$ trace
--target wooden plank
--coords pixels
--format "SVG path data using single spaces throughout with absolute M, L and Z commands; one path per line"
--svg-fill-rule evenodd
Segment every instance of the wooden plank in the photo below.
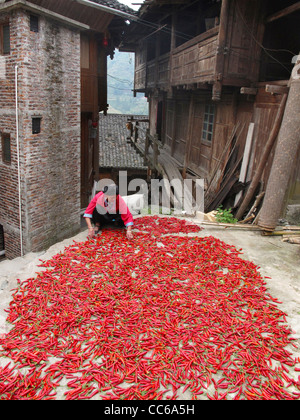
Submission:
M 278 109 L 275 121 L 267 142 L 265 145 L 260 161 L 257 167 L 250 185 L 246 194 L 240 206 L 236 216 L 237 219 L 241 219 L 246 211 L 247 207 L 252 199 L 260 180 L 271 151 L 278 136 L 282 121 L 285 110 L 288 95 L 286 93 L 282 98 L 280 107 Z
M 292 237 L 287 236 L 283 236 L 283 242 L 287 242 L 292 244 L 296 244 L 300 245 L 300 236 Z
M 239 180 L 241 183 L 245 183 L 246 179 L 249 161 L 252 147 L 254 130 L 255 125 L 254 123 L 250 123 L 248 131 L 244 153 L 242 165 Z M 236 207 L 240 200 L 242 196 L 242 191 L 240 191 L 236 196 L 234 206 Z
M 162 153 L 159 157 L 159 163 L 161 166 L 169 181 L 178 180 L 179 182 L 172 185 L 174 188 L 174 194 L 179 203 L 185 204 L 189 209 L 193 209 L 193 199 L 192 192 L 188 188 L 184 188 L 184 180 L 176 164 L 170 160 L 170 157 Z M 183 198 L 185 199 L 183 203 Z M 184 191 L 184 198 L 183 196 Z
M 267 93 L 276 94 L 285 94 L 289 92 L 289 88 L 287 86 L 269 85 L 267 84 L 265 89 Z
M 192 131 L 194 116 L 194 96 L 193 94 L 190 102 L 189 111 L 188 129 L 187 136 L 187 143 L 185 151 L 184 162 L 184 172 L 185 174 L 188 166 L 189 166 L 190 156 L 192 144 Z
M 300 1 L 288 7 L 269 16 L 266 20 L 267 23 L 270 23 L 277 20 L 281 18 L 289 15 L 295 12 L 300 10 Z
M 225 180 L 223 185 L 213 201 L 211 202 L 205 212 L 209 212 L 218 208 L 222 203 L 225 199 L 236 182 L 237 182 L 238 178 L 235 174 L 242 160 L 242 157 L 240 157 L 235 164 L 226 177 L 226 180 Z
M 207 194 L 212 187 L 212 186 L 215 180 L 215 178 L 222 163 L 223 164 L 224 164 L 224 160 L 235 137 L 238 128 L 240 123 L 238 123 L 233 129 L 229 138 L 228 139 L 223 151 L 222 155 L 221 155 L 218 163 L 215 168 L 210 181 L 207 190 Z
M 257 95 L 258 91 L 258 89 L 256 88 L 243 87 L 240 89 L 240 93 L 242 94 L 253 95 Z
M 262 232 L 262 229 L 257 226 L 251 225 L 247 225 L 238 223 L 234 224 L 222 223 L 215 222 L 197 221 L 197 219 L 195 219 L 194 218 L 193 223 L 201 225 L 205 225 L 213 227 L 220 227 L 236 229 L 241 229 L 245 230 L 258 231 Z

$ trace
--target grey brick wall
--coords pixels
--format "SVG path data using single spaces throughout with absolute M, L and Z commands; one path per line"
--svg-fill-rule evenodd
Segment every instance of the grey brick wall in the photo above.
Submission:
M 7 258 L 13 258 L 20 255 L 20 241 L 18 205 L 17 170 L 14 73 L 16 64 L 18 65 L 19 111 L 19 130 L 21 165 L 22 214 L 23 228 L 23 244 L 25 252 L 38 251 L 47 248 L 56 242 L 74 234 L 80 229 L 80 33 L 44 17 L 40 17 L 38 34 L 30 31 L 29 15 L 26 11 L 18 10 L 10 14 L 11 48 L 11 55 L 4 57 L 6 70 L 5 78 L 0 78 L 0 131 L 10 133 L 12 145 L 12 164 L 8 165 L 2 162 L 2 153 L 0 149 L 0 195 L 1 201 L 0 222 L 4 227 Z M 32 134 L 32 117 L 41 117 L 41 134 Z M 8 17 L 0 16 L 0 20 Z

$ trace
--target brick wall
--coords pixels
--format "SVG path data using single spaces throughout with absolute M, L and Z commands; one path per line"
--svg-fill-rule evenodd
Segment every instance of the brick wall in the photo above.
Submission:
M 6 77 L 0 80 L 0 131 L 11 133 L 12 149 L 12 164 L 8 165 L 2 162 L 2 153 L 0 149 L 0 195 L 1 199 L 0 222 L 4 227 L 7 258 L 13 258 L 20 255 L 20 239 L 18 209 L 17 169 L 14 88 L 14 78 L 15 64 L 18 64 L 19 112 L 19 129 L 21 164 L 22 217 L 23 227 L 23 244 L 25 253 L 45 249 L 54 243 L 78 232 L 80 228 L 80 33 L 41 16 L 39 20 L 39 32 L 30 32 L 29 15 L 26 11 L 18 10 L 10 14 L 11 46 L 11 55 L 6 57 Z M 41 133 L 32 135 L 32 120 L 35 116 L 41 118 Z

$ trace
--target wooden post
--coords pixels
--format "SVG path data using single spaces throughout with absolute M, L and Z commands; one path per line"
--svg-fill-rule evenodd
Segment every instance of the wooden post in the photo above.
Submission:
M 243 216 L 250 202 L 254 195 L 261 178 L 263 172 L 271 151 L 277 138 L 280 128 L 284 112 L 287 99 L 287 94 L 284 94 L 281 101 L 276 117 L 274 125 L 264 149 L 260 162 L 254 174 L 253 178 L 244 198 L 242 203 L 237 212 L 236 218 L 240 220 Z
M 134 143 L 137 143 L 139 130 L 138 131 L 139 127 L 139 123 L 137 120 L 136 123 L 134 133 L 135 133 L 134 138 Z
M 171 37 L 170 54 L 169 69 L 170 67 L 169 80 L 169 91 L 173 90 L 172 89 L 172 79 L 173 71 L 172 73 L 173 63 L 173 52 L 176 47 L 176 31 L 177 19 L 177 15 L 175 10 L 173 10 L 172 13 L 172 20 Z
M 174 155 L 176 139 L 175 140 L 176 132 L 176 124 L 177 106 L 177 102 L 176 100 L 172 103 L 174 103 L 173 118 L 172 124 L 171 139 L 172 142 L 171 147 L 171 156 L 173 156 Z
M 223 77 L 224 69 L 225 53 L 227 38 L 228 27 L 230 4 L 230 0 L 222 0 L 221 12 L 220 17 L 220 24 L 218 42 L 218 48 L 216 60 L 216 70 L 215 72 L 216 76 L 216 80 L 213 86 L 213 93 L 212 100 L 217 101 L 221 100 L 222 86 Z
M 193 129 L 194 111 L 194 95 L 192 95 L 191 98 L 189 109 L 189 118 L 188 122 L 187 139 L 185 153 L 184 159 L 183 178 L 187 177 L 186 176 L 186 171 L 188 167 L 189 163 L 191 150 L 192 144 L 192 133 Z
M 153 158 L 154 166 L 156 169 L 158 162 L 158 157 L 159 153 L 158 144 L 158 136 L 159 135 L 155 134 L 153 140 Z
M 150 140 L 150 129 L 147 129 L 146 132 L 145 150 L 144 157 L 144 165 L 147 165 L 148 163 L 149 144 Z
M 276 149 L 265 197 L 264 203 L 259 218 L 258 225 L 263 229 L 273 231 L 276 227 L 282 212 L 290 178 L 295 165 L 296 159 L 300 144 L 300 128 L 299 124 L 300 106 L 300 54 L 290 80 L 290 88 L 284 116 L 279 135 Z

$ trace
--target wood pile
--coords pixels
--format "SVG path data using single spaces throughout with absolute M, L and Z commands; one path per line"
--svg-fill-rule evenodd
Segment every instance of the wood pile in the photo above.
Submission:
M 255 224 L 258 220 L 259 214 L 265 195 L 263 179 L 264 171 L 272 149 L 278 136 L 282 121 L 287 99 L 287 94 L 284 94 L 277 112 L 273 127 L 270 133 L 258 162 L 255 166 L 253 173 L 249 170 L 252 154 L 255 124 L 251 122 L 248 127 L 248 132 L 246 140 L 243 134 L 245 129 L 245 124 L 237 123 L 230 134 L 221 157 L 217 164 L 209 181 L 205 196 L 205 212 L 207 213 L 218 208 L 222 205 L 233 209 L 234 215 L 241 223 L 250 223 Z
M 288 243 L 300 245 L 300 233 L 299 235 L 293 236 L 291 236 L 287 235 L 283 236 L 283 242 L 288 242 Z
M 280 236 L 282 237 L 282 241 L 288 243 L 293 244 L 300 245 L 300 228 L 299 226 L 295 226 L 287 225 L 289 226 L 277 227 L 275 231 L 271 232 L 264 232 L 265 237 L 266 236 Z
M 240 153 L 241 145 L 241 135 L 245 126 L 238 123 L 232 130 L 228 139 L 221 157 L 214 170 L 205 193 L 205 212 L 208 213 L 218 208 L 228 200 L 228 198 L 233 198 L 245 188 L 244 184 L 240 180 L 241 168 L 244 158 L 242 153 Z

